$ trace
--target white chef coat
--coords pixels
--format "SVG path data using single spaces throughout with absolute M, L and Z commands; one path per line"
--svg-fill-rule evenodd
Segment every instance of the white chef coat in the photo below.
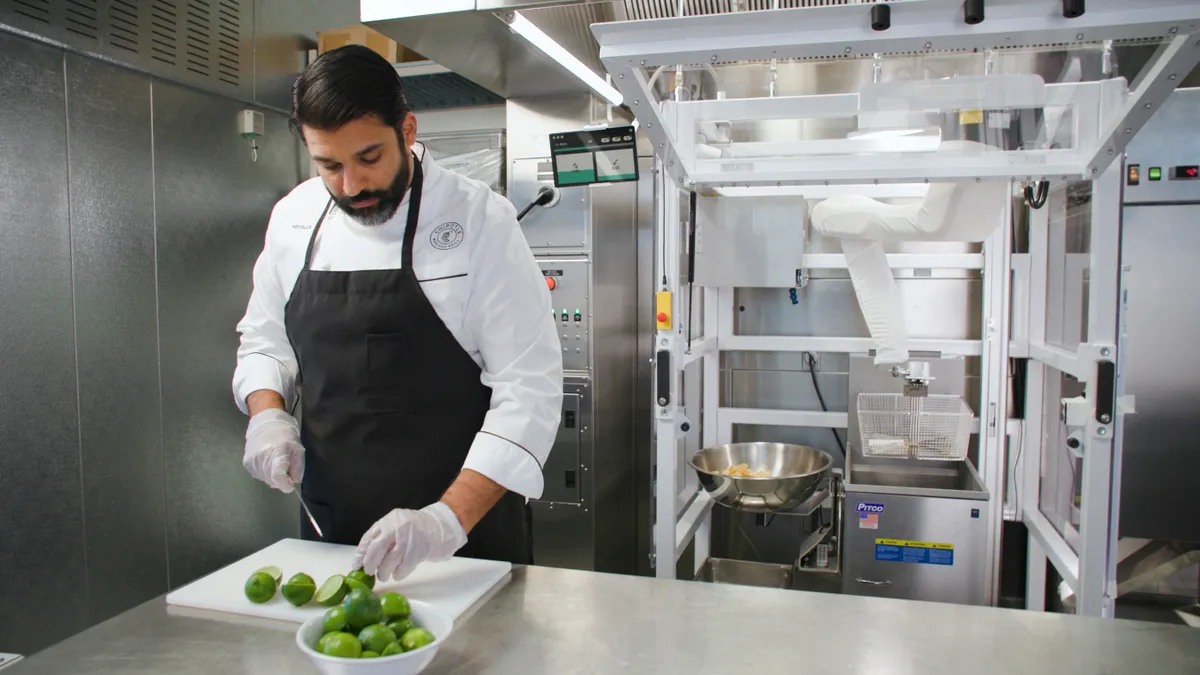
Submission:
M 528 498 L 539 498 L 543 490 L 542 470 L 555 438 L 562 410 L 562 349 L 550 309 L 550 293 L 518 224 L 514 207 L 483 183 L 439 168 L 419 144 L 415 149 L 423 158 L 424 186 L 413 250 L 414 270 L 431 305 L 458 342 L 482 370 L 481 382 L 492 389 L 491 406 L 463 465 Z M 296 399 L 297 361 L 284 329 L 284 310 L 302 266 L 311 233 L 330 197 L 319 177 L 300 184 L 276 204 L 269 221 L 264 248 L 253 269 L 253 289 L 245 315 L 237 327 L 241 337 L 233 383 L 236 403 L 245 414 L 247 396 L 262 388 L 280 392 L 291 410 Z M 381 226 L 363 226 L 333 206 L 320 229 L 312 256 L 313 270 L 353 271 L 399 268 L 409 200 L 407 194 L 393 217 Z

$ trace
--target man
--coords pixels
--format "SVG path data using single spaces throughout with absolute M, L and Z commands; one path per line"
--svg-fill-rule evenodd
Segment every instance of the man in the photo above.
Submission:
M 300 185 L 275 205 L 253 274 L 253 291 L 243 320 L 233 389 L 239 408 L 250 415 L 243 462 L 250 475 L 285 493 L 299 487 L 327 542 L 358 544 L 356 564 L 383 580 L 403 578 L 421 562 L 459 555 L 529 564 L 532 555 L 526 499 L 541 496 L 543 467 L 558 428 L 562 395 L 562 359 L 547 288 L 508 202 L 481 183 L 438 168 L 415 140 L 418 127 L 393 66 L 365 47 L 348 46 L 320 56 L 294 84 L 292 120 L 320 174 Z M 316 540 L 316 531 L 302 517 L 302 536 Z M 291 415 L 299 397 L 300 423 Z

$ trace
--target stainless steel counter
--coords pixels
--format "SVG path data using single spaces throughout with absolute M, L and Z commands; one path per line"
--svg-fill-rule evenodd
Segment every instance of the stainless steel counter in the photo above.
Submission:
M 1179 674 L 1200 672 L 1200 630 L 1175 626 L 930 603 L 650 579 L 543 568 L 517 568 L 509 581 L 469 612 L 427 671 L 430 675 L 485 673 L 522 675 L 599 673 L 670 674 L 777 672 L 913 675 L 1005 675 L 1129 673 Z M 179 612 L 159 598 L 80 634 L 5 671 L 17 675 L 80 673 L 100 675 L 221 673 L 263 675 L 316 673 L 293 643 L 295 625 L 206 612 Z

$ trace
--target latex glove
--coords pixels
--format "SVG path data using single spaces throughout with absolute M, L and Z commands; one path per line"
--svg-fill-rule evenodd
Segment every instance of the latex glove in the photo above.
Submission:
M 357 549 L 353 569 L 359 568 L 383 581 L 402 579 L 410 574 L 422 562 L 448 559 L 467 542 L 467 536 L 457 517 L 447 504 L 439 501 L 420 510 L 395 509 L 374 524 L 362 537 Z
M 253 477 L 287 494 L 294 490 L 293 484 L 301 481 L 304 471 L 304 449 L 300 442 L 300 427 L 296 419 L 285 411 L 274 408 L 268 408 L 251 417 L 247 430 L 243 466 Z

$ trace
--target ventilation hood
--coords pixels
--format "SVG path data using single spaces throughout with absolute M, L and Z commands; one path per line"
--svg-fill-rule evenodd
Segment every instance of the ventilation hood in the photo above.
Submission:
M 613 7 L 624 3 L 598 3 L 581 0 L 554 3 L 493 0 L 441 0 L 437 3 L 389 0 L 361 0 L 361 22 L 495 94 L 505 98 L 523 98 L 594 92 L 582 80 L 511 29 L 506 22 L 517 11 L 602 79 L 607 74 L 598 57 L 598 47 L 589 29 L 592 23 L 614 20 Z
M 502 98 L 519 98 L 595 92 L 566 68 L 554 61 L 507 25 L 516 11 L 602 79 L 608 74 L 599 59 L 599 49 L 590 28 L 593 23 L 678 17 L 681 0 L 425 0 L 360 0 L 361 22 Z M 687 16 L 870 3 L 891 0 L 682 0 L 683 12 Z

